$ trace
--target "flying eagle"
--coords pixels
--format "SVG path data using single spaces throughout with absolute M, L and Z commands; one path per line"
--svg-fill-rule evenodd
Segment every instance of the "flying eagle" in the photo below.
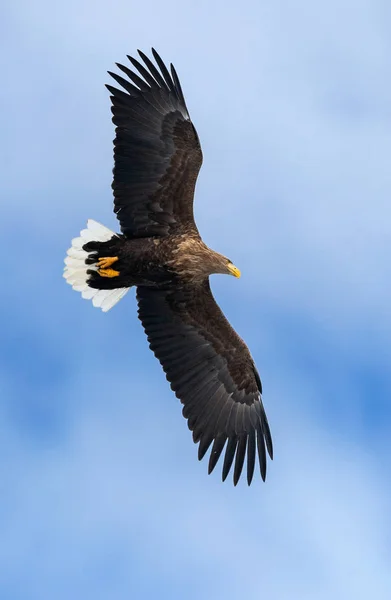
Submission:
M 219 273 L 240 277 L 240 271 L 228 258 L 208 248 L 200 237 L 193 215 L 193 199 L 197 177 L 202 163 L 202 151 L 197 133 L 189 115 L 177 73 L 172 64 L 169 71 L 156 51 L 151 49 L 156 63 L 138 50 L 142 62 L 127 56 L 134 69 L 116 64 L 127 78 L 108 72 L 123 90 L 107 85 L 111 96 L 113 119 L 115 126 L 113 184 L 114 210 L 120 223 L 121 235 L 89 219 L 85 229 L 73 240 L 65 261 L 64 277 L 71 286 L 105 312 L 115 305 L 131 287 L 136 286 L 138 313 L 152 350 L 160 362 L 172 389 L 183 405 L 183 415 L 187 420 L 195 443 L 199 442 L 198 459 L 202 459 L 211 445 L 208 473 L 212 472 L 225 446 L 222 477 L 225 481 L 235 458 L 233 477 L 234 486 L 238 482 L 247 455 L 247 482 L 252 483 L 257 454 L 262 480 L 266 475 L 266 450 L 272 459 L 272 440 L 261 397 L 261 380 L 247 346 L 230 325 L 215 300 L 210 289 L 209 275 Z

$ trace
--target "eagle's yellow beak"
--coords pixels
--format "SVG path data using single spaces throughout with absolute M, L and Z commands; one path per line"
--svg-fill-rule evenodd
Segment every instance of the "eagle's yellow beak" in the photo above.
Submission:
M 228 263 L 228 269 L 230 273 L 234 276 L 238 278 L 241 276 L 241 272 L 240 271 L 236 266 L 231 263 Z

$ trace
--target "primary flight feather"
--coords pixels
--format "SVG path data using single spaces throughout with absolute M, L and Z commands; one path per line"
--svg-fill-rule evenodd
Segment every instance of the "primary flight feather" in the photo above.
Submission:
M 139 50 L 140 61 L 128 56 L 133 69 L 117 64 L 123 75 L 109 73 L 122 89 L 106 85 L 111 95 L 113 119 L 115 125 L 113 182 L 114 208 L 122 233 L 118 235 L 91 219 L 68 251 L 64 276 L 74 289 L 105 311 L 115 305 L 131 287 L 136 286 L 138 313 L 152 350 L 161 363 L 171 387 L 183 405 L 183 412 L 198 448 L 199 460 L 211 448 L 208 472 L 212 472 L 225 447 L 222 475 L 224 481 L 233 465 L 233 482 L 237 485 L 247 456 L 247 482 L 252 482 L 257 456 L 262 479 L 266 477 L 266 451 L 272 459 L 272 440 L 261 397 L 261 380 L 247 346 L 230 325 L 214 299 L 209 284 L 209 274 L 218 273 L 240 276 L 240 272 L 229 259 L 207 247 L 200 237 L 193 215 L 193 200 L 196 181 L 202 162 L 202 153 L 197 133 L 190 119 L 179 80 L 173 65 L 168 70 L 157 52 L 152 50 L 156 64 Z

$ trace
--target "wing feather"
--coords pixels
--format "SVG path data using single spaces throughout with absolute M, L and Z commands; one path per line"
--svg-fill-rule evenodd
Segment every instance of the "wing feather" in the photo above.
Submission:
M 251 429 L 248 434 L 247 457 L 247 479 L 248 485 L 252 485 L 251 484 L 253 477 L 255 465 L 255 457 L 256 453 L 255 440 L 255 430 Z
M 227 437 L 224 433 L 218 433 L 214 440 L 214 441 L 210 456 L 208 468 L 208 474 L 211 474 L 215 467 L 220 457 L 226 443 Z

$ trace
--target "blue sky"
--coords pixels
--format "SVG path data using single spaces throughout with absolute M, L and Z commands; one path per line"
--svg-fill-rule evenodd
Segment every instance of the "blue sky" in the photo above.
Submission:
M 0 499 L 0 597 L 5 600 L 168 598 L 304 600 L 390 598 L 391 592 L 390 450 L 391 418 L 390 156 L 391 152 L 390 4 L 374 0 L 317 2 L 261 1 L 137 2 L 71 0 L 61 5 L 39 1 L 5 4 L 1 21 L 1 221 L 2 259 L 0 397 Z M 219 471 L 208 478 L 206 461 L 200 463 L 178 403 L 147 345 L 131 293 L 106 315 L 79 298 L 62 279 L 63 258 L 71 240 L 91 217 L 116 229 L 111 200 L 112 137 L 106 72 L 139 47 L 147 52 L 151 45 L 176 66 L 205 155 L 197 190 L 196 218 L 206 243 L 232 258 L 244 274 L 240 280 L 215 276 L 211 284 L 219 303 L 251 349 L 263 380 L 264 398 L 276 451 L 265 483 L 221 484 Z

